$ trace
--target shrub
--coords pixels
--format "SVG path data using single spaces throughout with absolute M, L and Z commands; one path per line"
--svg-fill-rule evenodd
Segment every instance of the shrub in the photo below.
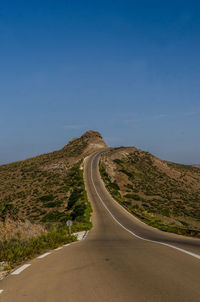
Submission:
M 68 221 L 66 220 L 70 217 L 66 213 L 57 211 L 55 210 L 56 211 L 51 211 L 44 216 L 41 220 L 41 222 L 63 222 Z
M 127 175 L 130 179 L 134 178 L 134 174 L 129 172 L 124 169 L 123 169 L 119 170 L 119 171 Z
M 70 210 L 78 200 L 82 197 L 83 197 L 83 188 L 79 187 L 80 188 L 75 188 L 72 192 L 68 200 L 68 204 L 67 209 Z
M 50 201 L 54 200 L 55 197 L 52 195 L 46 195 L 42 196 L 38 199 L 43 202 Z
M 11 218 L 16 220 L 17 218 L 18 210 L 15 205 L 11 204 L 7 202 L 3 201 L 4 202 L 0 202 L 0 220 L 5 221 L 7 217 Z
M 125 197 L 128 198 L 135 199 L 133 200 L 140 201 L 144 201 L 144 197 L 143 199 L 140 195 L 136 194 L 126 194 Z
M 64 203 L 61 201 L 57 201 L 53 202 L 45 203 L 44 206 L 46 208 L 59 207 Z
M 121 164 L 123 163 L 122 160 L 119 159 L 115 159 L 112 161 L 120 165 Z

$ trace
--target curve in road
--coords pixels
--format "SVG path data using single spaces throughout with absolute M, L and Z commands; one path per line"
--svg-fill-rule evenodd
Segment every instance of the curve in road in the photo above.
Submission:
M 136 302 L 181 301 L 199 301 L 200 291 L 199 285 L 200 275 L 200 261 L 196 258 L 166 246 L 149 241 L 145 241 L 132 235 L 127 229 L 139 236 L 152 240 L 157 240 L 170 243 L 182 248 L 188 247 L 188 251 L 198 254 L 199 240 L 164 233 L 143 224 L 131 215 L 110 197 L 101 180 L 98 169 L 99 153 L 89 156 L 85 161 L 84 177 L 89 198 L 93 208 L 93 213 L 92 217 L 93 227 L 85 240 L 68 245 L 59 250 L 53 252 L 43 258 L 37 258 L 28 262 L 32 265 L 17 275 L 10 275 L 0 282 L 0 287 L 3 291 L 0 295 L 0 302 L 67 302 L 103 302 L 127 302 L 132 301 Z M 115 221 L 110 213 L 117 219 Z M 106 206 L 102 203 L 101 198 Z
M 195 258 L 200 259 L 200 240 L 196 238 L 191 238 L 187 237 L 164 232 L 151 227 L 142 222 L 137 218 L 135 217 L 121 206 L 117 204 L 117 203 L 107 191 L 99 173 L 99 161 L 101 154 L 106 151 L 101 151 L 96 154 L 92 157 L 90 170 L 91 174 L 90 176 L 92 184 L 97 196 L 109 213 L 114 220 L 123 228 L 137 238 L 143 240 L 163 245 L 172 248 L 176 249 Z M 94 180 L 96 178 L 96 186 Z

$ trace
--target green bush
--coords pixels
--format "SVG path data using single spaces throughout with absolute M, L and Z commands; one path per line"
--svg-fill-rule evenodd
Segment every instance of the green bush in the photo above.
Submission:
M 143 199 L 140 195 L 136 194 L 126 194 L 124 197 L 136 200 L 137 201 L 144 201 L 144 197 Z
M 69 219 L 69 213 L 68 216 L 65 212 L 61 212 L 56 210 L 55 211 L 51 211 L 44 216 L 41 220 L 41 222 L 63 222 L 67 221 L 68 217 Z
M 78 188 L 77 186 L 72 192 L 68 200 L 68 204 L 67 208 L 69 211 L 82 196 L 83 198 L 83 188 L 81 187 Z
M 0 220 L 5 221 L 7 217 L 14 219 L 14 220 L 17 219 L 18 210 L 16 206 L 13 204 L 11 204 L 5 201 L 1 202 L 0 203 Z
M 40 197 L 39 200 L 43 202 L 50 201 L 54 200 L 55 197 L 52 195 L 44 195 Z
M 130 179 L 134 178 L 134 174 L 127 171 L 127 170 L 122 169 L 120 170 L 119 171 L 127 175 Z
M 123 163 L 122 160 L 119 159 L 115 159 L 112 161 L 120 165 L 121 164 Z
M 119 189 L 120 191 L 120 189 L 117 183 L 116 184 L 116 180 L 115 182 L 110 182 L 109 185 L 110 188 L 118 191 Z
M 45 203 L 43 206 L 46 208 L 59 207 L 64 203 L 60 200 L 58 201 Z

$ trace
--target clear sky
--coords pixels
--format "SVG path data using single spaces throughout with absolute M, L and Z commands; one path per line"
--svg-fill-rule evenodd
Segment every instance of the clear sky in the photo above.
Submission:
M 71 138 L 79 136 L 88 129 L 100 131 L 110 146 L 130 145 L 146 150 L 164 159 L 190 164 L 200 162 L 200 1 L 172 0 L 164 1 L 90 0 L 78 0 L 68 1 L 57 0 L 11 1 L 0 1 L 0 160 L 1 164 L 22 159 L 63 147 Z

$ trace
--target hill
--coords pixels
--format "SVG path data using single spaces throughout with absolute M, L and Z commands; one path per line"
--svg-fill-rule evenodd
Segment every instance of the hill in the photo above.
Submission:
M 94 131 L 88 131 L 79 138 L 73 139 L 64 147 L 60 150 L 21 161 L 5 165 L 0 166 L 0 273 L 0 280 L 7 275 L 10 270 L 18 264 L 39 254 L 77 239 L 69 233 L 65 222 L 69 219 L 73 219 L 72 232 L 90 229 L 92 225 L 90 219 L 92 209 L 88 200 L 83 178 L 83 169 L 82 165 L 84 157 L 95 151 L 107 147 L 99 133 Z
M 0 220 L 4 220 L 7 218 L 14 220 L 28 220 L 35 223 L 59 221 L 66 217 L 66 212 L 70 210 L 68 204 L 70 198 L 73 199 L 73 194 L 75 187 L 79 188 L 80 177 L 81 179 L 79 167 L 82 159 L 87 155 L 96 150 L 107 147 L 99 132 L 92 131 L 88 131 L 79 138 L 75 138 L 60 150 L 45 154 L 21 161 L 5 165 L 0 166 Z
M 180 229 L 200 229 L 200 169 L 196 167 L 168 162 L 160 159 L 148 153 L 133 147 L 125 148 L 122 147 L 109 150 L 104 153 L 101 159 L 100 168 L 101 174 L 109 190 L 113 196 L 131 212 L 139 217 L 147 223 L 165 230 L 174 231 L 186 234 Z M 190 235 L 193 233 L 190 231 Z

